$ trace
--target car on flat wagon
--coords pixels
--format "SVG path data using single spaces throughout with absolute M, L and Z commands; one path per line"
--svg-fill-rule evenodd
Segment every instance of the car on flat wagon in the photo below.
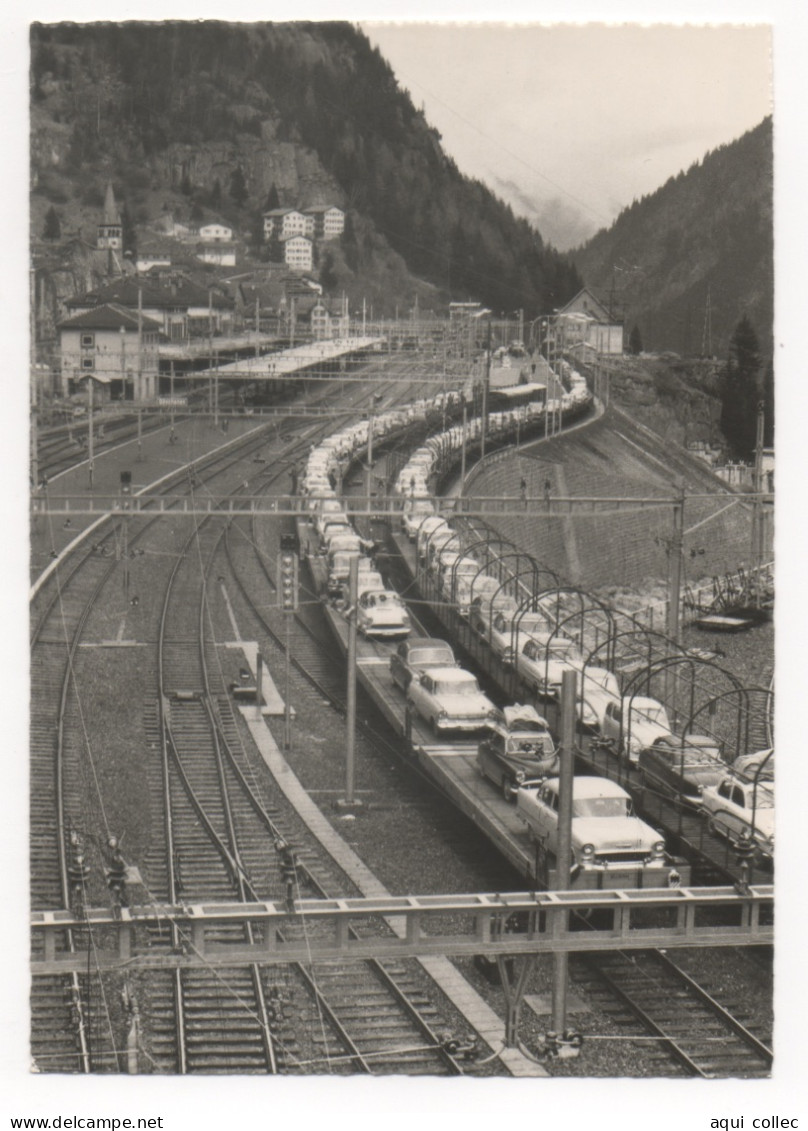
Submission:
M 425 637 L 411 637 L 400 643 L 390 656 L 389 665 L 393 684 L 405 692 L 414 677 L 427 668 L 458 667 L 451 645 L 441 639 Z
M 638 768 L 643 784 L 694 807 L 700 805 L 704 788 L 719 783 L 727 774 L 727 766 L 721 755 L 721 744 L 709 736 L 692 734 L 685 736 L 664 735 L 655 738 L 651 744 L 642 748 L 639 753 Z
M 513 704 L 494 714 L 486 723 L 486 731 L 478 746 L 477 762 L 481 775 L 499 786 L 506 801 L 515 802 L 518 787 L 528 780 L 535 781 L 558 772 L 558 754 L 546 720 L 531 705 Z
M 774 859 L 774 829 L 775 815 L 774 794 L 769 784 L 747 781 L 735 776 L 726 776 L 716 785 L 705 787 L 702 796 L 702 812 L 706 819 L 709 831 L 726 839 L 734 846 L 748 842 L 754 843 L 764 858 Z
M 665 854 L 665 842 L 658 832 L 635 815 L 630 795 L 616 783 L 607 778 L 591 776 L 573 777 L 572 819 L 572 852 L 575 866 L 584 870 L 600 866 L 623 868 L 662 864 Z M 555 856 L 557 852 L 560 799 L 559 778 L 550 778 L 541 783 L 527 783 L 519 787 L 517 794 L 517 809 L 527 824 L 530 836 Z
M 475 732 L 481 730 L 496 708 L 480 688 L 477 679 L 470 673 L 459 667 L 429 667 L 411 681 L 406 694 L 409 709 L 427 722 L 436 737 L 449 732 Z

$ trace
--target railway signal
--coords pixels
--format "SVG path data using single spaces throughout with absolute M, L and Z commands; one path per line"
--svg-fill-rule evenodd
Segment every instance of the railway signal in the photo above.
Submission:
M 299 561 L 295 535 L 281 535 L 281 547 L 278 557 L 278 570 L 280 601 L 280 608 L 286 612 L 297 611 L 299 598 Z

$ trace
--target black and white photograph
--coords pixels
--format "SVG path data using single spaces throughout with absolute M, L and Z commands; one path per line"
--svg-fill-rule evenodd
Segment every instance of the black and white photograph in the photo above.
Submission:
M 788 326 L 778 313 L 789 237 L 780 224 L 781 146 L 794 127 L 796 91 L 780 96 L 778 60 L 794 60 L 780 11 L 599 13 L 371 11 L 85 10 L 50 5 L 17 18 L 25 96 L 9 107 L 22 135 L 11 213 L 23 254 L 17 310 L 19 430 L 8 456 L 17 477 L 22 584 L 10 581 L 23 634 L 7 663 L 20 668 L 9 814 L 20 960 L 13 972 L 12 1128 L 181 1127 L 272 1116 L 274 1104 L 317 1103 L 312 1120 L 366 1121 L 375 1095 L 403 1125 L 428 1101 L 448 1119 L 542 1117 L 543 1101 L 570 1126 L 798 1129 L 805 1112 L 778 1067 L 794 1064 L 798 942 L 795 730 L 786 728 L 785 786 L 775 787 L 775 604 L 780 675 L 789 694 L 800 671 L 795 580 L 776 565 L 775 489 L 796 482 L 775 445 L 775 418 L 793 444 L 801 397 L 789 398 Z M 783 872 L 775 927 L 775 835 Z M 805 542 L 785 515 L 792 555 Z M 588 1114 L 571 1115 L 576 1087 Z

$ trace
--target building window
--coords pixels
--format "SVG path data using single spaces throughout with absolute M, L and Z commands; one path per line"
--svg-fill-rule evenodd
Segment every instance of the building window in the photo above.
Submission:
M 82 348 L 93 348 L 95 344 L 94 334 L 90 333 L 83 333 L 81 336 L 81 344 Z
M 82 368 L 85 370 L 92 370 L 94 367 L 94 360 L 91 358 L 82 358 Z

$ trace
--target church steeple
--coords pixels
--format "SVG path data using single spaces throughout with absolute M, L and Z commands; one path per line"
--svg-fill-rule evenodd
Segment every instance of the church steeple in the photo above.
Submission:
M 98 249 L 113 249 L 120 250 L 122 246 L 122 223 L 120 214 L 116 203 L 112 183 L 108 182 L 106 189 L 103 218 L 102 222 L 98 226 L 97 245 Z

